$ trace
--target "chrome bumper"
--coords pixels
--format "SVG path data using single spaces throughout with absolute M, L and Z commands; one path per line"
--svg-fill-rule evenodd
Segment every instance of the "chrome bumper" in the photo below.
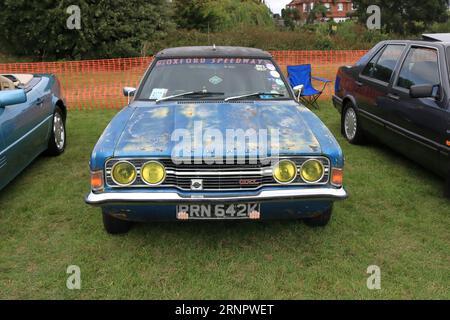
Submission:
M 346 199 L 348 196 L 344 188 L 337 189 L 329 188 L 318 188 L 302 189 L 275 190 L 271 190 L 261 191 L 254 194 L 238 196 L 235 195 L 231 196 L 184 196 L 176 192 L 158 192 L 150 193 L 146 192 L 134 193 L 113 192 L 96 194 L 91 192 L 85 199 L 87 204 L 96 206 L 107 205 L 134 204 L 145 204 L 149 205 L 156 204 L 175 204 L 198 203 L 221 203 L 260 202 L 273 202 L 303 200 L 316 200 L 333 201 Z

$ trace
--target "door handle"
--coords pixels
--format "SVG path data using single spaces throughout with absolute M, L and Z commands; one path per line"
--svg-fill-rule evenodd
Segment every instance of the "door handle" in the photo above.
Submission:
M 387 96 L 389 99 L 397 101 L 400 100 L 400 97 L 397 95 L 389 93 L 388 95 L 387 93 Z
M 42 106 L 44 101 L 43 100 L 42 98 L 38 98 L 36 101 L 36 105 L 38 106 Z
M 355 82 L 357 86 L 362 87 L 363 85 L 363 83 L 358 81 Z

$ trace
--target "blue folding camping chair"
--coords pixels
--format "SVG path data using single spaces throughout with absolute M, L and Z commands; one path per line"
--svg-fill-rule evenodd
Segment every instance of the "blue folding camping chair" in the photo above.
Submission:
M 317 102 L 320 97 L 326 88 L 327 85 L 333 81 L 326 79 L 312 76 L 312 69 L 310 64 L 305 64 L 307 65 L 288 66 L 288 77 L 292 88 L 300 86 L 303 86 L 303 90 L 300 90 L 297 98 L 307 106 L 315 107 L 319 109 L 319 105 Z M 317 90 L 312 84 L 312 80 L 316 80 L 322 82 L 324 84 L 321 90 Z

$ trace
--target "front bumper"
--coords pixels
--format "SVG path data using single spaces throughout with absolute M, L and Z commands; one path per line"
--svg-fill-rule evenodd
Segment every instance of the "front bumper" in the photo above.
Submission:
M 321 188 L 300 188 L 269 190 L 264 190 L 253 193 L 237 194 L 223 195 L 225 194 L 192 194 L 186 195 L 175 191 L 165 192 L 118 192 L 92 193 L 88 194 L 85 200 L 87 204 L 95 206 L 102 206 L 131 204 L 159 205 L 166 204 L 186 204 L 193 203 L 197 204 L 208 203 L 238 203 L 259 202 L 257 203 L 288 201 L 304 201 L 313 200 L 332 201 L 343 200 L 348 197 L 347 193 L 344 188 L 334 188 L 325 187 Z

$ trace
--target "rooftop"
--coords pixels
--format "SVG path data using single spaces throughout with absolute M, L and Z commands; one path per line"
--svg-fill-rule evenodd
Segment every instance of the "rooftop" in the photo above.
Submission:
M 244 58 L 258 58 L 269 59 L 272 57 L 270 53 L 259 49 L 242 47 L 216 46 L 195 46 L 191 47 L 186 47 L 168 48 L 163 50 L 156 55 L 157 58 L 184 58 L 189 57 L 208 58 L 221 57 Z
M 424 40 L 429 41 L 434 41 L 448 43 L 450 42 L 450 33 L 437 33 L 435 34 L 423 34 L 422 36 Z

